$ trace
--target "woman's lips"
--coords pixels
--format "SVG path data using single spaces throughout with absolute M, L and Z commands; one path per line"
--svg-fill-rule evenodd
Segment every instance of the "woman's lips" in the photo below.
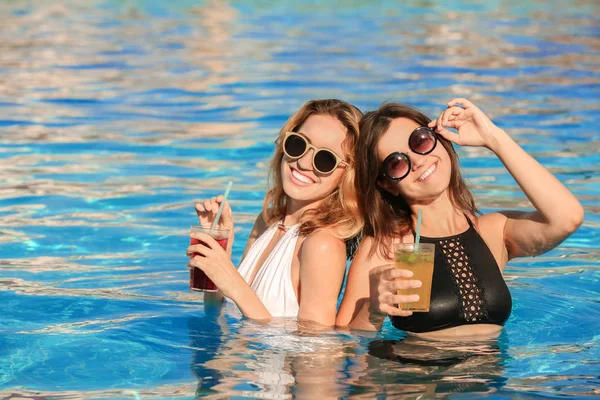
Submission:
M 295 183 L 300 185 L 301 186 L 306 186 L 315 183 L 314 180 L 307 176 L 301 173 L 295 169 L 291 167 L 291 177 L 294 182 Z
M 433 164 L 418 178 L 417 177 L 417 181 L 422 182 L 423 182 L 430 178 L 436 170 L 437 168 L 437 162 Z

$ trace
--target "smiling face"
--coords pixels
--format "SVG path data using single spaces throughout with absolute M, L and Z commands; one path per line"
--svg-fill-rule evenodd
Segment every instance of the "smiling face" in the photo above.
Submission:
M 293 206 L 301 207 L 314 202 L 317 203 L 331 193 L 338 186 L 346 168 L 341 164 L 329 174 L 322 174 L 315 170 L 313 164 L 314 149 L 309 149 L 301 158 L 292 159 L 284 155 L 281 164 L 281 173 L 283 189 Z M 311 115 L 294 131 L 301 134 L 313 145 L 319 148 L 327 148 L 346 160 L 345 153 L 342 147 L 342 143 L 346 138 L 346 129 L 338 119 L 327 115 Z
M 402 195 L 409 204 L 425 200 L 432 200 L 440 196 L 449 187 L 452 168 L 450 158 L 444 147 L 438 143 L 434 150 L 426 155 L 419 155 L 409 150 L 408 140 L 411 133 L 421 125 L 410 119 L 406 118 L 397 118 L 392 121 L 388 129 L 381 138 L 377 146 L 378 161 L 382 163 L 388 155 L 394 152 L 400 152 L 407 153 L 411 163 L 411 169 L 407 176 L 398 182 L 384 177 L 379 180 L 379 185 L 389 192 L 394 195 Z

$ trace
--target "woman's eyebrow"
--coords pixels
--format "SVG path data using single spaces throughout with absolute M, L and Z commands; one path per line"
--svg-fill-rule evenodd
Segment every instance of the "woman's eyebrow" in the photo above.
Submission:
M 335 152 L 336 154 L 340 153 L 344 153 L 343 147 L 340 152 L 340 150 L 334 150 L 331 148 L 327 146 L 323 147 L 317 146 L 315 145 L 318 149 L 326 149 Z M 305 133 L 301 132 L 294 132 L 301 135 L 306 139 L 309 144 L 314 145 L 314 143 L 311 140 Z
M 311 145 L 312 143 L 312 141 L 310 139 L 305 133 L 301 132 L 296 132 L 298 133 L 304 137 Z

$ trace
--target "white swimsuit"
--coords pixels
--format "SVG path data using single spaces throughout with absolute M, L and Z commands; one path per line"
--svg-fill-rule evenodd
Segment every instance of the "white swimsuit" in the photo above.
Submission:
M 273 317 L 297 317 L 299 309 L 298 300 L 295 293 L 291 278 L 291 267 L 298 236 L 298 225 L 294 225 L 288 229 L 275 246 L 258 271 L 252 283 L 251 287 Z M 273 224 L 260 236 L 250 248 L 238 268 L 239 274 L 249 283 L 250 276 L 255 269 L 258 261 L 269 244 L 278 228 L 278 224 Z

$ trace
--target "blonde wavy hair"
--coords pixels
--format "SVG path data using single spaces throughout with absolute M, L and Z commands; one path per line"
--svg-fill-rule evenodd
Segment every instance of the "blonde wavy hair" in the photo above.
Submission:
M 285 218 L 288 198 L 283 189 L 281 170 L 281 165 L 284 155 L 282 143 L 286 132 L 293 131 L 300 126 L 312 115 L 330 116 L 336 118 L 347 130 L 346 138 L 342 144 L 343 156 L 348 164 L 338 185 L 321 203 L 318 207 L 306 211 L 301 217 L 300 221 L 299 233 L 305 236 L 319 229 L 330 229 L 335 236 L 341 239 L 348 239 L 354 237 L 361 231 L 364 221 L 360 212 L 355 187 L 355 163 L 354 148 L 357 142 L 359 134 L 359 124 L 362 114 L 358 108 L 346 102 L 336 99 L 308 100 L 286 123 L 282 128 L 276 141 L 275 153 L 270 163 L 269 178 L 269 188 L 263 204 L 263 216 L 268 226 Z

